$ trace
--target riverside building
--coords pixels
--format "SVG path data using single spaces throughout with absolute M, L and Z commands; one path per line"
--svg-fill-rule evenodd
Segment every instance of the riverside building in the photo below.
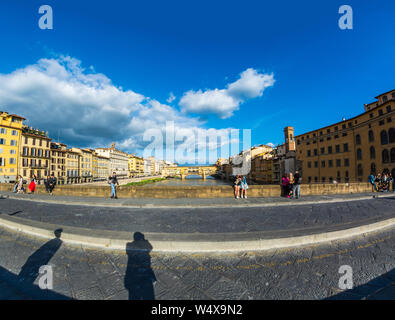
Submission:
M 20 149 L 20 143 L 22 132 L 23 121 L 26 118 L 13 114 L 9 114 L 6 112 L 0 111 L 0 183 L 4 183 L 14 181 L 19 173 L 19 163 L 20 159 L 19 155 Z
M 303 183 L 359 182 L 366 181 L 370 173 L 376 174 L 383 171 L 390 172 L 395 176 L 395 125 L 394 121 L 395 105 L 395 89 L 375 97 L 377 100 L 364 106 L 364 112 L 350 119 L 345 120 L 296 136 L 296 156 L 302 170 Z

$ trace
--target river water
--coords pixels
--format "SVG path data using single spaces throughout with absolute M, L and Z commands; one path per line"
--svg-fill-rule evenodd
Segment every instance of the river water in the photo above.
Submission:
M 203 180 L 201 176 L 197 175 L 189 175 L 191 176 L 187 176 L 185 180 L 174 178 L 169 179 L 145 185 L 150 187 L 157 186 L 211 186 L 230 185 L 230 183 L 220 179 L 217 179 L 211 176 L 207 176 L 205 181 Z

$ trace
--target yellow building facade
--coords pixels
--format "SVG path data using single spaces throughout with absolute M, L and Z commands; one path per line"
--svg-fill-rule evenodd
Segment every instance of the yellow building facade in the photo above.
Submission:
M 50 172 L 50 162 L 51 158 L 50 149 L 51 140 L 45 132 L 31 127 L 23 126 L 22 131 L 20 147 L 19 173 L 27 182 L 35 175 L 39 184 L 43 183 L 43 181 Z
M 107 180 L 110 175 L 110 159 L 106 157 L 98 155 L 96 152 L 93 152 L 93 181 L 103 181 Z
M 52 142 L 51 145 L 51 159 L 50 172 L 54 174 L 57 179 L 57 183 L 60 184 L 66 184 L 67 182 L 66 168 L 67 152 L 67 147 L 65 144 L 56 142 Z
M 140 157 L 138 157 L 134 155 L 129 155 L 128 158 L 128 163 L 129 177 L 133 177 L 140 176 L 144 174 L 144 159 Z
M 395 173 L 395 125 L 394 121 L 395 107 L 395 90 L 376 96 L 377 101 L 365 105 L 365 112 L 355 117 L 312 131 L 296 136 L 296 157 L 301 167 L 303 183 L 361 182 L 366 181 L 371 171 L 375 174 L 385 171 Z
M 78 150 L 71 148 L 73 149 L 67 149 L 66 152 L 66 183 L 69 184 L 81 183 L 80 170 L 80 163 L 81 153 L 79 149 L 76 149 Z
M 23 122 L 24 118 L 20 116 L 0 111 L 0 183 L 16 181 L 17 176 L 19 173 L 19 163 L 20 159 L 19 155 L 20 151 L 20 143 L 22 132 Z

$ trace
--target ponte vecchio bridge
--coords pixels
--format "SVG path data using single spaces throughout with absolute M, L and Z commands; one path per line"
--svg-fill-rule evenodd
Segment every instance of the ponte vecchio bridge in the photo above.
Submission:
M 205 180 L 207 176 L 209 176 L 215 174 L 217 170 L 217 166 L 175 166 L 173 167 L 167 167 L 163 168 L 162 172 L 162 176 L 165 177 L 169 177 L 180 176 L 183 181 L 187 176 L 192 175 L 200 175 Z

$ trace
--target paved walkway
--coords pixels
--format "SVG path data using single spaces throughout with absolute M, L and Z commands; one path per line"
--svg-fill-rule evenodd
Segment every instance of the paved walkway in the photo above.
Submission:
M 350 194 L 324 195 L 304 196 L 299 199 L 290 199 L 282 197 L 250 198 L 245 199 L 225 198 L 184 198 L 166 199 L 144 198 L 124 198 L 117 199 L 93 197 L 60 196 L 56 195 L 52 196 L 44 194 L 17 194 L 5 191 L 0 191 L 0 197 L 23 200 L 30 200 L 39 202 L 60 204 L 92 206 L 111 207 L 134 207 L 138 208 L 153 207 L 164 208 L 168 207 L 193 208 L 199 207 L 204 208 L 208 207 L 212 208 L 217 207 L 238 207 L 242 208 L 249 207 L 279 206 L 284 205 L 299 205 L 349 201 L 364 200 L 371 199 L 375 197 L 395 197 L 395 193 L 366 193 Z
M 193 299 L 395 299 L 395 263 L 393 254 L 395 250 L 395 230 L 346 241 L 339 241 L 324 245 L 282 250 L 271 250 L 263 253 L 204 255 L 188 254 L 174 255 L 151 253 L 129 254 L 125 251 L 121 254 L 78 248 L 52 240 L 33 239 L 23 234 L 0 230 L 0 299 L 154 299 L 158 300 Z M 40 290 L 38 286 L 39 267 L 45 264 L 53 267 L 53 291 Z M 354 288 L 350 290 L 340 290 L 338 286 L 340 276 L 339 269 L 343 265 L 352 266 Z M 135 286 L 127 286 L 128 280 L 134 280 Z M 25 277 L 26 271 L 30 271 L 29 277 Z
M 392 218 L 395 218 L 394 204 L 395 196 L 374 198 L 367 200 L 344 201 L 321 203 L 279 206 L 234 208 L 236 207 L 212 208 L 149 208 L 107 207 L 94 206 L 68 205 L 18 200 L 4 198 L 0 199 L 0 215 L 9 216 L 58 225 L 93 229 L 132 232 L 166 233 L 198 235 L 202 233 L 217 234 L 228 233 L 232 236 L 236 233 L 260 233 L 259 238 L 270 238 L 284 236 L 295 236 L 342 230 Z M 270 199 L 255 199 L 259 201 L 270 201 Z M 103 198 L 102 201 L 112 201 Z

